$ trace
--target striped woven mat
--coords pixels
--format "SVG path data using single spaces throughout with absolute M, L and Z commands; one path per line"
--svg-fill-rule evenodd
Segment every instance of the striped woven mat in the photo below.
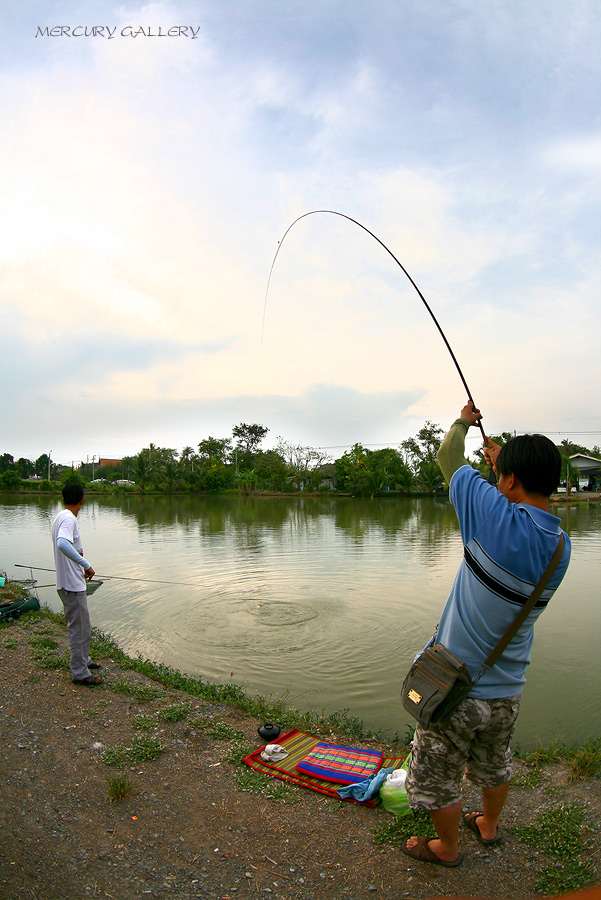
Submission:
M 330 781 L 300 773 L 296 771 L 296 766 L 315 746 L 319 742 L 316 737 L 303 733 L 297 729 L 293 729 L 278 738 L 276 742 L 288 752 L 288 756 L 283 760 L 274 763 L 264 761 L 260 755 L 265 745 L 263 745 L 244 758 L 244 762 L 250 767 L 260 772 L 313 790 L 340 799 L 336 789 L 337 785 Z M 405 757 L 383 757 L 382 768 L 392 767 L 399 768 Z M 374 806 L 380 801 L 371 799 L 360 804 L 367 806 Z M 350 798 L 345 798 L 355 802 L 361 802 Z

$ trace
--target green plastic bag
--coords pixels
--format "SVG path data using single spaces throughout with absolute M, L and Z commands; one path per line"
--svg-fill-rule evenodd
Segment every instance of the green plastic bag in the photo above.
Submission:
M 388 775 L 386 779 L 380 787 L 379 791 L 379 795 L 383 805 L 386 810 L 398 816 L 404 816 L 411 812 L 402 776 L 396 774 L 404 771 L 406 774 L 409 757 L 407 757 L 401 767 Z

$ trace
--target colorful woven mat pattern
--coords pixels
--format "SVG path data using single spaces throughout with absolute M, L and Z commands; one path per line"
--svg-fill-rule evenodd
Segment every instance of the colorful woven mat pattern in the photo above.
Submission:
M 318 742 L 318 738 L 306 734 L 295 728 L 279 737 L 277 743 L 286 749 L 289 755 L 283 760 L 276 763 L 268 763 L 261 759 L 263 745 L 243 759 L 248 766 L 261 773 L 275 777 L 339 799 L 336 789 L 336 785 L 329 780 L 314 777 L 300 773 L 296 770 L 296 766 L 315 746 Z M 405 757 L 384 757 L 382 763 L 384 767 L 400 768 Z M 376 805 L 377 800 L 368 800 L 361 804 L 372 807 Z M 347 798 L 349 802 L 359 802 L 352 798 Z
M 343 784 L 349 784 L 361 782 L 376 773 L 381 766 L 383 755 L 380 751 L 365 750 L 329 744 L 325 742 L 318 742 L 313 748 L 297 765 L 297 771 L 301 773 Z

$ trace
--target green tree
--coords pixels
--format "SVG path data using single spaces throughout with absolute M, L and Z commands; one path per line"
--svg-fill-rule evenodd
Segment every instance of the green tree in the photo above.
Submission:
M 53 467 L 48 455 L 44 453 L 36 459 L 34 466 L 35 466 L 35 474 L 40 477 L 47 479 L 50 468 L 50 475 L 52 475 Z
M 257 453 L 255 459 L 254 471 L 257 481 L 257 485 L 264 489 L 282 491 L 289 476 L 289 470 L 283 457 L 277 450 L 268 450 Z
M 232 447 L 232 442 L 231 438 L 221 439 L 210 436 L 198 443 L 198 452 L 200 457 L 206 459 L 218 459 L 225 463 L 228 461 Z
M 184 468 L 188 468 L 193 462 L 194 456 L 194 452 L 193 447 L 187 446 L 182 449 L 180 456 L 180 460 Z
M 424 462 L 436 462 L 436 455 L 441 443 L 444 435 L 444 431 L 441 426 L 433 423 L 428 420 L 420 430 L 415 438 L 409 438 L 403 441 L 400 446 L 406 455 L 407 463 L 416 476 L 419 472 L 420 468 Z
M 0 476 L 0 488 L 7 490 L 13 490 L 21 486 L 21 480 L 15 466 L 5 470 Z
M 367 467 L 367 454 L 365 449 L 361 444 L 357 443 L 341 457 L 335 460 L 335 478 L 337 489 L 347 491 L 356 496 L 366 495 L 369 488 L 369 475 Z
M 256 487 L 258 479 L 254 470 L 248 469 L 240 469 L 235 476 L 235 482 L 238 488 L 243 490 L 248 494 L 252 492 Z
M 193 483 L 197 489 L 207 491 L 217 491 L 226 489 L 233 486 L 234 482 L 234 472 L 233 468 L 225 463 L 218 457 L 211 458 L 201 457 L 195 466 Z
M 420 489 L 431 495 L 442 488 L 444 482 L 444 478 L 441 470 L 437 462 L 428 458 L 421 463 L 417 475 L 417 483 Z
M 19 476 L 23 479 L 26 479 L 35 474 L 35 467 L 31 460 L 22 457 L 17 461 L 16 465 Z
M 560 453 L 564 456 L 568 457 L 577 454 L 592 455 L 590 451 L 586 447 L 572 442 L 567 439 L 564 439 L 559 446 Z
M 383 448 L 373 451 L 368 451 L 367 463 L 373 488 L 372 493 L 385 491 L 389 489 L 409 492 L 413 482 L 413 474 L 399 452 L 392 448 Z
M 427 420 L 415 437 L 407 439 L 400 444 L 406 456 L 407 462 L 415 478 L 418 487 L 423 491 L 432 494 L 442 486 L 444 480 L 436 458 L 445 431 L 438 425 Z
M 237 441 L 236 448 L 244 452 L 251 455 L 257 451 L 260 444 L 270 430 L 259 424 L 251 424 L 241 423 L 232 429 L 233 436 Z
M 138 455 L 133 458 L 133 465 L 132 470 L 133 478 L 138 486 L 141 493 L 143 493 L 150 480 L 154 470 L 154 466 L 150 460 L 148 452 L 143 450 Z
M 13 467 L 14 463 L 14 459 L 12 455 L 8 453 L 3 453 L 0 457 L 0 474 L 6 473 Z
M 87 480 L 80 470 L 76 470 L 72 468 L 67 468 L 61 473 L 60 480 L 61 487 L 69 483 L 76 483 L 85 486 Z
M 174 490 L 178 488 L 182 480 L 183 472 L 180 464 L 172 461 L 167 461 L 162 468 L 161 473 L 166 482 L 167 490 L 170 495 Z

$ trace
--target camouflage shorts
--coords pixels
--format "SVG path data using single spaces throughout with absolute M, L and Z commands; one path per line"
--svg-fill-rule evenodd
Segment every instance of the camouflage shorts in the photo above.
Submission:
M 460 785 L 464 774 L 481 787 L 497 787 L 510 781 L 512 769 L 510 742 L 519 710 L 520 695 L 508 698 L 491 700 L 467 698 L 448 719 L 427 729 L 417 726 L 413 741 L 406 783 L 410 807 L 436 810 L 451 806 L 461 799 Z

